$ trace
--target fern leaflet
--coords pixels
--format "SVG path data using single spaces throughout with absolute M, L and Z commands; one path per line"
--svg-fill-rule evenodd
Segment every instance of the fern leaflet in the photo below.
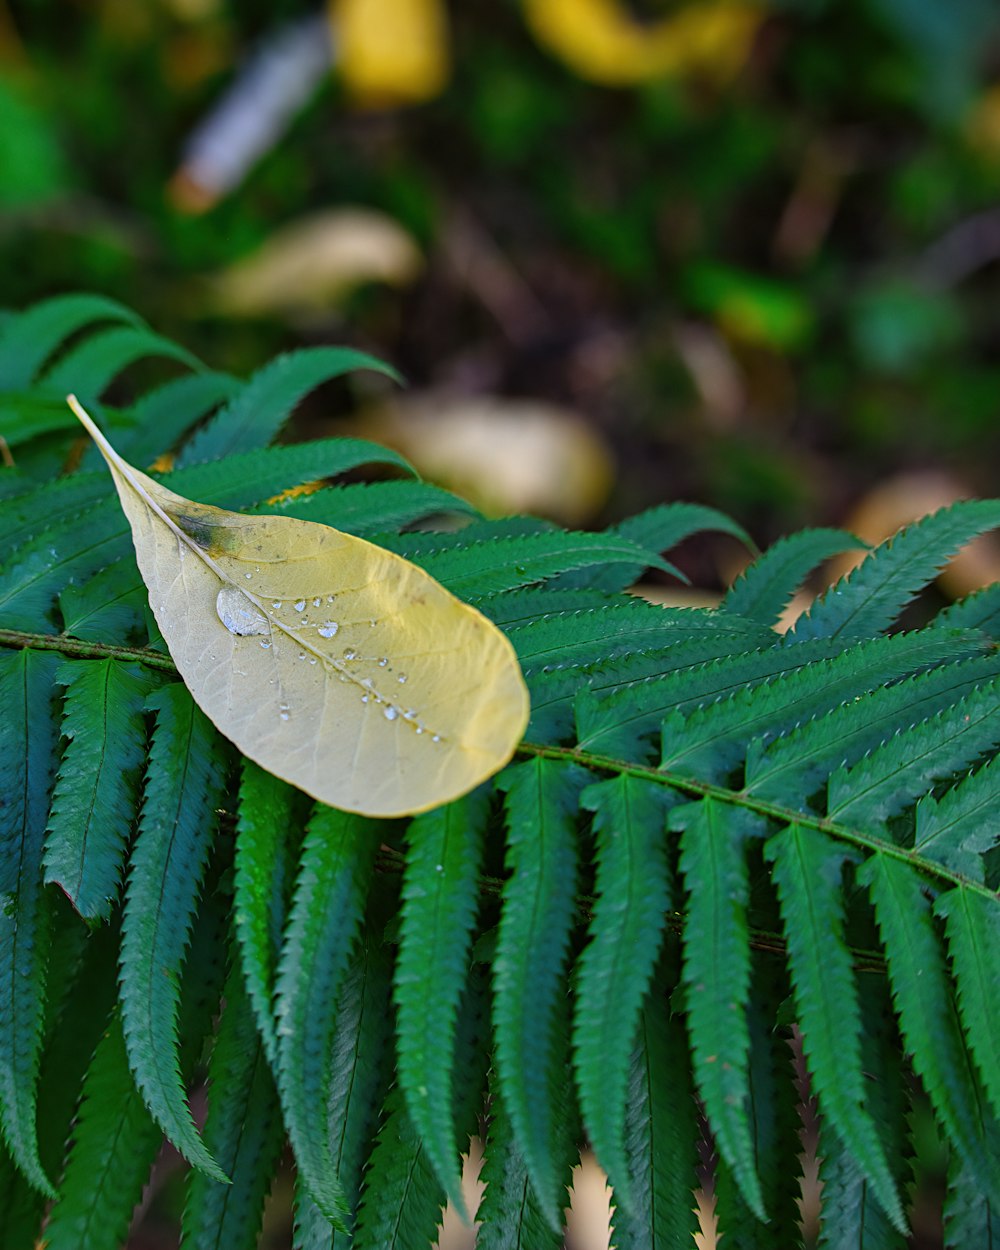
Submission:
M 114 320 L 138 328 L 144 325 L 141 319 L 128 308 L 106 297 L 88 294 L 68 294 L 43 301 L 15 317 L 0 328 L 0 390 L 14 391 L 27 387 L 33 380 L 38 370 L 63 342 L 78 331 L 97 322 Z
M 720 606 L 721 610 L 771 626 L 775 625 L 795 592 L 805 579 L 819 564 L 837 554 L 865 545 L 848 532 L 835 529 L 807 529 L 778 541 L 748 566 L 725 595 Z
M 995 757 L 979 769 L 949 789 L 939 798 L 926 796 L 916 806 L 914 852 L 977 881 L 983 880 L 983 854 L 996 844 L 1000 836 L 990 817 L 1000 803 L 1000 757 Z
M 623 1206 L 631 1208 L 631 1184 L 625 1148 L 624 1123 L 630 1061 L 639 1015 L 656 962 L 671 895 L 665 851 L 666 809 L 671 797 L 625 775 L 591 785 L 581 795 L 582 806 L 593 812 L 596 841 L 596 895 L 587 946 L 579 960 L 573 1030 L 574 1063 L 584 1125 L 597 1156 L 607 1172 Z

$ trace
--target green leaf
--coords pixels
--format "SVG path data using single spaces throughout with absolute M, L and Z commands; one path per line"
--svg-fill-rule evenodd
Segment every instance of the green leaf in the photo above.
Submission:
M 752 953 L 751 990 L 747 1011 L 750 1040 L 749 1073 L 751 1128 L 757 1169 L 769 1222 L 761 1223 L 750 1210 L 733 1175 L 723 1159 L 717 1157 L 715 1165 L 716 1218 L 730 1250 L 769 1250 L 777 1245 L 789 1250 L 802 1244 L 799 1207 L 800 1187 L 801 1122 L 790 1040 L 790 1027 L 780 1025 L 778 1018 L 788 992 L 787 973 L 782 958 L 757 950 Z
M 892 739 L 873 750 L 854 766 L 837 770 L 829 781 L 827 817 L 846 825 L 880 834 L 887 819 L 900 813 L 929 790 L 933 782 L 948 778 L 975 762 L 982 754 L 1000 745 L 1000 678 L 994 678 L 921 724 L 900 730 Z
M 948 790 L 939 799 L 928 795 L 916 805 L 915 853 L 975 880 L 982 881 L 984 876 L 982 855 L 997 843 L 1000 835 L 993 818 L 1000 800 L 1000 757 L 995 756 L 988 763 Z
M 447 1197 L 424 1141 L 413 1125 L 401 1087 L 397 1085 L 389 1092 L 382 1114 L 382 1124 L 367 1166 L 353 1250 L 421 1250 L 430 1244 Z M 451 1084 L 451 1100 L 445 1111 L 470 1134 L 475 1129 L 482 1106 L 487 1057 L 486 998 L 484 982 L 473 972 L 466 986 L 457 1013 L 454 1052 L 454 1079 Z
M 911 1180 L 906 1116 L 909 1109 L 906 1075 L 899 1061 L 900 1045 L 884 976 L 867 972 L 859 977 L 859 996 L 864 1024 L 861 1041 L 868 1107 L 889 1147 L 889 1161 L 897 1184 L 902 1188 Z M 843 1246 L 857 1247 L 861 1250 L 901 1250 L 909 1242 L 888 1218 L 863 1171 L 834 1130 L 821 1122 L 818 1146 L 822 1203 L 820 1247 L 824 1250 L 837 1250 Z
M 860 1041 L 862 1025 L 850 953 L 843 934 L 842 870 L 846 852 L 814 830 L 793 824 L 766 842 L 765 857 L 772 863 L 788 948 L 791 973 L 807 1062 L 821 1113 L 870 1181 L 875 1194 L 894 1225 L 905 1231 L 905 1220 L 883 1142 L 868 1110 Z
M 706 798 L 700 803 L 687 805 L 671 813 L 670 828 L 681 830 L 680 865 L 688 895 L 684 932 L 684 976 L 695 1080 L 721 1156 L 730 1167 L 746 1201 L 758 1220 L 766 1219 L 751 1130 L 750 1039 L 747 1010 L 750 992 L 749 879 L 746 850 L 747 838 L 762 836 L 762 826 L 749 814 Z
M 582 793 L 581 804 L 593 813 L 596 842 L 595 899 L 588 944 L 578 962 L 573 1033 L 574 1063 L 584 1123 L 589 1139 L 623 1206 L 631 1208 L 631 1184 L 624 1139 L 629 1067 L 639 1016 L 656 962 L 671 895 L 666 856 L 666 810 L 671 800 L 667 792 L 626 775 L 591 785 Z
M 722 612 L 733 613 L 768 626 L 776 625 L 795 592 L 810 573 L 824 561 L 842 552 L 867 546 L 848 531 L 833 529 L 808 529 L 782 539 L 775 543 L 744 570 L 725 595 L 720 606 Z
M 128 841 L 137 814 L 140 776 L 145 759 L 146 739 L 144 717 L 145 699 L 160 682 L 153 672 L 138 665 L 111 660 L 62 662 L 54 679 L 66 689 L 62 732 L 68 741 L 59 769 L 49 819 L 44 858 L 45 882 L 59 884 L 81 915 L 90 920 L 107 919 L 117 896 Z
M 998 1250 L 1000 1246 L 1000 1206 L 983 1192 L 976 1169 L 969 1167 L 957 1152 L 952 1152 L 948 1159 L 947 1180 L 943 1208 L 944 1244 L 947 1250 L 968 1250 L 973 1246 L 978 1250 Z
M 48 535 L 57 532 L 62 522 L 67 521 L 78 527 L 94 506 L 108 498 L 107 472 L 101 473 L 79 473 L 69 477 L 46 482 L 27 491 L 4 507 L 5 548 L 0 554 L 0 570 L 16 562 L 22 548 L 30 544 L 42 544 Z
M 284 922 L 291 886 L 292 866 L 288 831 L 294 827 L 295 789 L 247 759 L 242 759 L 237 830 L 234 853 L 233 908 L 237 939 L 248 993 L 269 1062 L 276 1070 L 278 1053 L 277 1030 L 273 1004 Z
M 693 1191 L 697 1183 L 698 1129 L 683 1021 L 668 1008 L 670 978 L 658 978 L 648 991 L 640 1017 L 636 1043 L 630 1059 L 624 1129 L 626 1155 L 631 1184 L 631 1202 L 627 1208 L 618 1201 L 613 1212 L 614 1244 L 619 1250 L 667 1250 L 691 1244 L 698 1224 Z M 677 963 L 676 952 L 672 951 L 671 964 Z
M 715 509 L 698 504 L 680 502 L 655 506 L 607 528 L 604 534 L 632 541 L 648 551 L 659 552 L 669 551 L 694 534 L 705 532 L 728 533 L 752 549 L 753 543 L 746 531 L 729 517 Z M 640 562 L 631 566 L 621 565 L 606 569 L 567 574 L 560 583 L 567 587 L 584 585 L 610 592 L 624 590 L 638 580 L 646 566 Z
M 353 1221 L 359 1202 L 364 1166 L 376 1132 L 379 1108 L 384 1100 L 391 1076 L 392 1051 L 391 968 L 387 950 L 368 936 L 360 944 L 357 957 L 346 974 L 339 997 L 330 1054 L 331 1079 L 327 1110 L 332 1147 L 332 1164 Z M 334 1234 L 331 1250 L 347 1249 L 351 1238 L 339 1231 Z
M 493 961 L 495 1052 L 498 1085 L 515 1139 L 517 1158 L 522 1160 L 550 1226 L 560 1226 L 559 1124 L 567 1046 L 566 967 L 576 908 L 577 864 L 576 817 L 580 793 L 590 776 L 578 767 L 537 757 L 508 769 L 496 783 L 506 794 L 508 880 L 504 887 L 496 954 Z
M 582 691 L 575 702 L 579 745 L 585 749 L 625 759 L 643 757 L 642 744 L 658 732 L 668 714 L 689 710 L 727 698 L 738 691 L 754 687 L 769 679 L 819 659 L 830 659 L 840 648 L 823 640 L 807 649 L 783 646 L 776 637 L 776 645 L 760 651 L 722 653 L 724 657 L 681 668 L 681 661 L 691 656 L 691 647 L 678 646 L 668 661 L 668 672 L 640 684 L 621 686 L 605 696 L 594 689 Z
M 928 719 L 1000 674 L 1000 656 L 986 656 L 946 665 L 861 697 L 807 723 L 767 746 L 751 741 L 747 755 L 745 793 L 787 804 L 806 801 L 838 766 L 855 762 L 906 727 Z
M 410 1118 L 438 1180 L 460 1211 L 464 1211 L 458 1168 L 458 1149 L 451 1112 L 455 1061 L 456 1018 L 468 968 L 472 932 L 478 904 L 478 883 L 488 796 L 483 790 L 413 819 L 406 833 L 408 850 L 402 888 L 400 945 L 395 974 L 395 999 L 398 1015 L 398 1074 Z
M 310 392 L 323 383 L 356 369 L 372 369 L 396 380 L 399 376 L 388 366 L 368 354 L 350 349 L 334 347 L 316 347 L 301 350 L 277 357 L 253 376 L 236 396 L 185 445 L 178 459 L 179 467 L 226 458 L 233 453 L 266 446 L 281 429 L 299 402 Z
M 58 602 L 63 621 L 63 633 L 69 636 L 101 643 L 124 644 L 142 632 L 143 610 L 148 603 L 147 592 L 139 579 L 133 555 L 126 555 L 100 570 L 81 584 L 71 583 L 60 592 Z
M 176 1046 L 180 975 L 224 788 L 226 766 L 215 731 L 180 683 L 157 690 L 148 703 L 158 714 L 150 752 L 143 807 L 127 882 L 121 954 L 121 998 L 125 1038 L 130 1064 L 149 1110 L 175 1146 L 193 1163 L 221 1181 L 226 1179 L 199 1136 L 185 1100 Z
M 976 1062 L 996 1117 L 1000 1120 L 1000 899 L 963 887 L 958 887 L 941 896 L 935 904 L 935 914 L 944 917 L 949 952 L 954 970 L 959 1010 L 971 1053 Z
M 357 942 L 373 859 L 379 843 L 378 822 L 317 803 L 307 829 L 280 958 L 275 997 L 277 1028 L 278 1081 L 282 1107 L 300 1176 L 326 1217 L 339 1225 L 346 1215 L 344 1199 L 333 1165 L 326 1111 L 331 1081 L 330 1050 L 336 1026 L 337 998 Z
M 993 639 L 1000 639 L 1000 581 L 992 584 L 971 594 L 942 610 L 935 619 L 935 623 L 947 627 L 975 629 L 981 630 Z
M 601 663 L 659 647 L 721 636 L 723 645 L 731 651 L 737 638 L 749 640 L 738 648 L 769 644 L 774 640 L 766 630 L 734 621 L 719 614 L 698 609 L 669 609 L 636 599 L 623 597 L 596 608 L 534 615 L 529 621 L 505 626 L 525 671 L 577 668 L 582 665 Z
M 12 391 L 27 387 L 33 380 L 39 368 L 64 341 L 81 329 L 96 322 L 112 320 L 128 323 L 135 327 L 142 327 L 144 323 L 135 313 L 117 302 L 102 296 L 87 294 L 70 294 L 59 296 L 37 303 L 5 324 L 0 335 L 0 390 Z
M 378 536 L 382 531 L 395 530 L 437 514 L 475 514 L 475 508 L 449 492 L 425 482 L 401 480 L 330 487 L 311 494 L 292 498 L 278 505 L 265 505 L 258 510 L 329 525 L 345 532 L 362 536 Z
M 551 578 L 568 570 L 626 562 L 674 572 L 670 565 L 626 540 L 605 538 L 599 535 L 558 531 L 513 538 L 498 538 L 473 542 L 445 551 L 427 554 L 413 553 L 408 556 L 458 596 L 472 599 L 509 591 Z
M 58 1199 L 54 1205 L 44 1232 L 48 1250 L 114 1250 L 124 1242 L 132 1215 L 162 1142 L 161 1131 L 149 1114 L 130 1074 L 119 1014 L 115 1013 L 102 1037 L 84 1079 L 79 1110 Z
M 91 403 L 100 397 L 117 375 L 136 362 L 151 357 L 158 357 L 177 361 L 196 371 L 204 368 L 196 357 L 175 343 L 143 327 L 127 325 L 97 331 L 72 348 L 44 375 L 39 384 L 44 391 L 61 396 L 74 392 L 83 403 Z
M 853 702 L 856 698 L 913 673 L 982 652 L 974 635 L 952 635 L 947 631 L 928 629 L 859 643 L 831 659 L 818 661 L 782 674 L 685 714 L 674 712 L 664 721 L 661 769 L 710 781 L 721 781 L 744 760 L 749 742 L 758 752 L 778 735 Z
M 264 1204 L 284 1138 L 277 1093 L 238 967 L 226 983 L 222 1020 L 208 1067 L 209 1097 L 204 1133 L 205 1144 L 232 1182 L 226 1185 L 193 1168 L 189 1174 L 182 1229 L 182 1246 L 197 1250 L 253 1250 L 257 1246 Z
M 219 404 L 234 399 L 244 386 L 243 382 L 230 375 L 212 371 L 204 371 L 175 378 L 148 392 L 128 410 L 129 424 L 118 437 L 116 445 L 121 454 L 133 464 L 145 468 L 161 455 L 171 450 L 182 436 Z M 100 456 L 97 448 L 88 448 L 88 455 Z
M 960 501 L 904 528 L 868 555 L 863 563 L 825 592 L 796 624 L 789 637 L 795 641 L 821 637 L 863 638 L 882 632 L 890 626 L 914 597 L 963 546 L 979 535 L 1000 525 L 1000 501 L 996 500 Z
M 36 1089 L 41 1051 L 49 938 L 50 899 L 42 889 L 42 860 L 49 791 L 55 761 L 56 735 L 51 709 L 52 693 L 58 658 L 53 652 L 0 651 L 0 781 L 4 801 L 0 806 L 0 1130 L 13 1158 L 31 1184 L 51 1198 L 55 1192 L 39 1158 L 36 1122 Z
M 858 880 L 870 890 L 880 934 L 887 955 L 889 980 L 905 1046 L 942 1128 L 985 1194 L 1000 1195 L 1000 1153 L 990 1154 L 985 1142 L 980 1089 L 966 1049 L 942 948 L 934 926 L 931 900 L 927 897 L 921 877 L 912 867 L 886 854 L 872 856 L 859 871 Z
M 476 1250 L 521 1250 L 563 1250 L 562 1218 L 551 1219 L 543 1211 L 530 1180 L 527 1166 L 518 1146 L 517 1137 L 499 1089 L 492 1090 L 489 1125 L 480 1180 L 486 1186 L 477 1214 L 479 1229 L 476 1240 Z M 572 1159 L 562 1160 L 560 1180 L 563 1184 L 564 1204 L 571 1175 Z

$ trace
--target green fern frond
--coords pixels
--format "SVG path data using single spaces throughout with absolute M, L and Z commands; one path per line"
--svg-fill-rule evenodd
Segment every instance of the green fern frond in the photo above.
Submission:
M 42 1037 L 51 900 L 42 883 L 42 863 L 49 792 L 55 765 L 56 733 L 51 708 L 54 679 L 59 661 L 55 654 L 25 650 L 0 653 L 0 704 L 5 710 L 0 722 L 0 779 L 4 801 L 0 809 L 0 898 L 0 996 L 0 1131 L 10 1153 L 29 1181 L 45 1195 L 56 1196 L 39 1156 L 36 1122 L 37 1083 Z
M 581 795 L 582 806 L 593 812 L 596 841 L 595 897 L 587 944 L 577 966 L 573 1037 L 574 1064 L 584 1125 L 596 1154 L 607 1172 L 623 1207 L 630 1208 L 631 1182 L 626 1154 L 624 1126 L 629 1067 L 639 1017 L 656 962 L 668 911 L 675 905 L 665 854 L 666 812 L 671 796 L 625 775 L 590 785 Z
M 614 1244 L 618 1250 L 666 1250 L 690 1244 L 698 1225 L 693 1191 L 697 1183 L 698 1131 L 684 1024 L 669 1006 L 670 982 L 658 979 L 648 992 L 639 1019 L 638 1032 L 630 1060 L 624 1130 L 627 1165 L 632 1180 L 630 1205 L 617 1204 L 612 1214 Z M 663 961 L 663 971 L 676 966 L 677 954 L 674 949 L 671 959 Z
M 975 1171 L 964 1164 L 960 1156 L 953 1151 L 948 1160 L 947 1183 L 943 1206 L 943 1229 L 945 1250 L 966 1250 L 973 1245 L 979 1250 L 998 1250 L 1000 1246 L 1000 1206 L 981 1189 Z M 1000 1141 L 992 1145 L 994 1151 L 1000 1150 Z
M 648 758 L 653 739 L 669 714 L 693 709 L 720 700 L 815 661 L 830 659 L 841 649 L 838 644 L 820 639 L 806 647 L 790 648 L 776 637 L 773 647 L 734 653 L 725 649 L 722 636 L 711 644 L 714 654 L 697 656 L 696 645 L 688 644 L 675 647 L 659 663 L 660 674 L 638 685 L 615 683 L 616 688 L 604 696 L 596 685 L 580 693 L 576 700 L 577 738 L 582 749 L 622 758 Z
M 681 832 L 680 865 L 688 893 L 684 933 L 684 976 L 694 1076 L 719 1152 L 731 1170 L 749 1207 L 760 1221 L 767 1218 L 756 1166 L 750 1120 L 750 1037 L 746 1011 L 750 994 L 749 896 L 749 873 L 746 858 L 746 839 L 762 836 L 763 830 L 750 814 L 706 800 L 671 812 L 670 827 Z
M 69 294 L 43 301 L 15 316 L 0 329 L 0 391 L 17 391 L 30 386 L 40 368 L 59 347 L 74 334 L 88 326 L 107 321 L 122 322 L 136 328 L 143 328 L 145 324 L 133 311 L 115 301 L 102 296 L 87 294 Z
M 333 1222 L 342 1223 L 346 1214 L 342 1189 L 334 1170 L 326 1112 L 331 1079 L 330 1050 L 336 1026 L 337 1000 L 359 933 L 371 867 L 378 844 L 378 826 L 371 820 L 317 804 L 309 823 L 303 846 L 281 952 L 275 994 L 278 1077 L 286 1123 L 300 1175 L 320 1209 Z
M 807 529 L 778 541 L 746 568 L 723 598 L 720 609 L 771 626 L 775 625 L 794 594 L 809 575 L 824 561 L 834 556 L 866 545 L 849 532 L 836 529 Z
M 183 435 L 219 405 L 235 398 L 245 384 L 231 375 L 207 370 L 173 379 L 148 392 L 127 410 L 127 423 L 115 440 L 118 450 L 129 462 L 141 467 L 149 465 L 159 456 L 172 450 Z
M 116 1011 L 99 1043 L 83 1082 L 80 1107 L 57 1201 L 53 1206 L 44 1232 L 49 1250 L 113 1250 L 121 1244 L 162 1140 L 161 1130 L 149 1115 L 129 1069 L 120 1017 Z
M 224 1183 L 227 1178 L 207 1150 L 196 1129 L 185 1099 L 176 1047 L 181 970 L 224 787 L 226 764 L 215 730 L 196 707 L 184 686 L 173 683 L 152 694 L 148 705 L 157 712 L 139 828 L 133 849 L 126 891 L 121 950 L 121 995 L 123 1026 L 130 1065 L 150 1111 L 170 1140 L 193 1163 Z
M 916 804 L 914 852 L 976 881 L 983 881 L 983 855 L 1000 841 L 1000 832 L 991 818 L 1000 803 L 1000 757 L 995 756 L 991 761 L 948 790 L 938 799 L 929 794 Z
M 982 755 L 1000 745 L 1000 677 L 985 682 L 947 708 L 927 720 L 900 731 L 853 766 L 840 769 L 829 779 L 827 817 L 840 823 L 881 834 L 886 821 L 900 813 L 929 790 L 934 782 L 947 778 L 974 764 Z
M 857 568 L 826 591 L 798 621 L 789 637 L 798 640 L 820 637 L 865 638 L 882 632 L 890 626 L 914 597 L 963 546 L 981 534 L 1000 525 L 1000 500 L 961 501 L 913 523 L 871 552 Z
M 989 655 L 942 666 L 859 698 L 813 720 L 768 745 L 754 739 L 747 753 L 745 792 L 782 802 L 804 803 L 838 766 L 853 764 L 901 730 L 923 722 L 1000 675 L 1000 655 Z
M 861 696 L 908 676 L 941 664 L 981 653 L 984 648 L 976 635 L 929 629 L 859 643 L 828 660 L 821 659 L 784 673 L 688 713 L 672 712 L 664 723 L 662 769 L 719 782 L 744 760 L 748 743 L 753 741 L 758 751 L 778 735 L 827 714 Z
M 233 890 L 236 932 L 245 982 L 260 1035 L 273 1070 L 277 1071 L 278 1047 L 274 997 L 282 938 L 293 873 L 291 840 L 287 832 L 294 827 L 295 789 L 244 758 L 240 781 L 237 832 L 234 854 Z
M 931 902 L 918 873 L 903 861 L 884 854 L 872 856 L 859 871 L 858 878 L 870 890 L 881 938 L 887 957 L 889 978 L 904 1043 L 945 1134 L 982 1191 L 995 1202 L 1000 1192 L 1000 1154 L 988 1148 L 988 1133 L 981 1090 L 964 1045 L 959 1018 L 941 944 L 935 929 Z M 928 1004 L 934 1004 L 934 1013 L 928 1012 Z
M 935 914 L 944 918 L 949 952 L 954 970 L 959 1010 L 971 1053 L 977 1063 L 996 1119 L 1000 1122 L 1000 909 L 995 900 L 973 890 L 960 887 L 941 895 L 935 905 Z
M 459 545 L 448 551 L 424 554 L 406 550 L 408 557 L 461 597 L 474 600 L 519 588 L 554 577 L 567 570 L 625 562 L 672 570 L 664 561 L 629 542 L 595 535 L 559 531 L 514 538 L 499 538 Z
M 478 904 L 477 887 L 489 793 L 483 788 L 471 795 L 414 819 L 407 831 L 408 853 L 402 888 L 400 943 L 394 981 L 398 1023 L 398 1073 L 410 1120 L 423 1143 L 428 1160 L 443 1188 L 461 1212 L 464 1208 L 457 1163 L 458 1150 L 451 1111 L 455 1061 L 456 1020 L 471 949 L 471 935 Z
M 315 347 L 281 355 L 255 374 L 225 408 L 209 421 L 183 448 L 178 458 L 178 467 L 226 458 L 233 453 L 266 446 L 281 429 L 299 402 L 319 385 L 356 369 L 371 369 L 398 380 L 396 372 L 382 362 L 361 351 L 332 347 Z
M 994 640 L 1000 640 L 1000 582 L 996 582 L 973 593 L 940 611 L 935 619 L 937 623 L 945 626 L 980 630 Z
M 192 354 L 170 340 L 145 328 L 126 325 L 97 331 L 67 352 L 44 374 L 39 383 L 40 388 L 60 397 L 72 391 L 87 404 L 97 401 L 113 380 L 127 368 L 141 360 L 153 357 L 173 360 L 197 372 L 204 367 Z
M 145 758 L 144 706 L 146 698 L 159 683 L 158 675 L 140 666 L 109 660 L 63 662 L 54 678 L 65 690 L 62 732 L 68 741 L 59 769 L 52 801 L 44 854 L 45 882 L 59 884 L 81 915 L 90 920 L 108 919 L 118 891 L 127 844 L 137 812 L 140 776 Z
M 497 780 L 506 794 L 507 844 L 505 885 L 496 951 L 493 962 L 495 1053 L 498 1086 L 516 1143 L 516 1153 L 531 1179 L 534 1193 L 550 1225 L 558 1227 L 560 1187 L 558 1127 L 567 1054 L 566 967 L 575 912 L 578 876 L 576 819 L 580 793 L 590 778 L 581 768 L 537 757 L 512 767 Z
M 260 1036 L 256 1029 L 253 1010 L 237 966 L 226 982 L 222 1020 L 208 1066 L 209 1102 L 203 1141 L 230 1181 L 223 1184 L 195 1168 L 189 1174 L 180 1245 L 195 1250 L 253 1250 L 257 1245 L 265 1198 L 270 1187 L 284 1136 L 278 1097 Z
M 401 480 L 371 484 L 361 483 L 331 487 L 275 505 L 265 505 L 260 510 L 332 526 L 343 531 L 362 536 L 378 536 L 389 527 L 394 531 L 437 514 L 476 515 L 476 511 L 472 506 L 451 493 L 425 482 Z
M 850 952 L 844 937 L 842 875 L 846 853 L 812 829 L 794 824 L 773 837 L 765 844 L 765 856 L 773 867 L 788 948 L 790 968 L 807 1061 L 822 1116 L 871 1183 L 873 1191 L 895 1227 L 904 1232 L 906 1227 L 896 1183 L 879 1130 L 868 1109 L 861 1055 L 862 1024 Z

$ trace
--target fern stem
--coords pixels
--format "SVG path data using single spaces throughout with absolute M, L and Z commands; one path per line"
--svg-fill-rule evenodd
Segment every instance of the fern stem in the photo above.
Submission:
M 519 756 L 541 757 L 578 763 L 595 772 L 631 776 L 656 783 L 699 798 L 710 797 L 717 801 L 787 825 L 792 823 L 819 831 L 834 839 L 856 847 L 870 854 L 881 854 L 910 865 L 935 881 L 969 889 L 995 902 L 996 893 L 983 884 L 943 866 L 931 866 L 924 858 L 907 848 L 819 816 L 811 816 L 801 811 L 750 795 L 646 765 L 630 762 L 570 747 L 522 742 L 516 751 Z
M 177 675 L 177 669 L 169 655 L 141 646 L 134 647 L 106 644 L 83 640 L 62 635 L 40 635 L 18 630 L 0 629 L 0 647 L 53 651 L 76 658 L 104 659 L 109 658 L 136 661 L 169 674 Z

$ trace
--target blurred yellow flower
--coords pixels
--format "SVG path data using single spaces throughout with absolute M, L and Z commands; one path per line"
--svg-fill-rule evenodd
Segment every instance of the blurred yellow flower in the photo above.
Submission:
M 432 98 L 441 92 L 447 83 L 450 67 L 447 16 L 442 0 L 330 0 L 329 9 L 334 32 L 335 49 L 346 88 L 358 103 L 374 107 L 417 102 Z
M 654 78 L 695 73 L 721 81 L 729 79 L 745 62 L 764 13 L 762 6 L 746 0 L 706 0 L 688 5 L 655 22 L 642 23 L 629 14 L 621 0 L 524 0 L 525 17 L 537 40 L 559 56 L 581 77 L 608 85 L 630 85 Z
M 994 161 L 1000 158 L 1000 85 L 995 84 L 986 89 L 973 105 L 965 119 L 965 134 L 971 146 L 983 156 Z

